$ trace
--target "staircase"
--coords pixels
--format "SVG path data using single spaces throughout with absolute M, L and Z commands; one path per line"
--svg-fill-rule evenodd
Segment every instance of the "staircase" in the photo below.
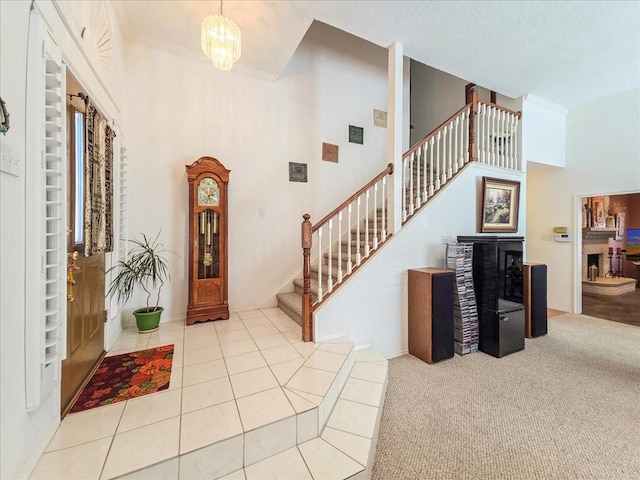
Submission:
M 390 165 L 366 185 L 317 223 L 311 224 L 308 214 L 302 224 L 303 271 L 301 277 L 293 281 L 293 292 L 277 294 L 278 306 L 302 327 L 304 341 L 313 340 L 313 312 L 372 255 L 390 236 L 387 226 L 387 215 L 390 208 L 400 215 L 402 226 L 416 214 L 461 171 L 472 162 L 514 170 L 521 170 L 518 154 L 518 127 L 521 114 L 496 105 L 478 100 L 475 91 L 470 91 L 468 103 L 404 154 L 400 166 Z M 394 198 L 387 198 L 386 175 L 401 175 L 402 192 L 394 192 Z M 311 261 L 313 246 L 315 261 Z
M 331 276 L 328 275 L 329 269 L 329 253 L 325 252 L 322 256 L 322 263 L 321 282 L 318 282 L 319 271 L 318 262 L 313 263 L 310 268 L 311 273 L 310 284 L 310 291 L 312 302 L 317 302 L 319 285 L 327 285 L 330 277 L 332 285 L 339 284 L 338 278 L 339 264 L 337 244 L 334 243 L 331 255 Z M 293 291 L 277 294 L 278 307 L 295 321 L 302 326 L 302 302 L 304 290 L 304 277 L 298 277 L 293 282 Z M 351 246 L 347 240 L 341 240 L 340 257 L 340 265 L 343 273 L 349 269 L 347 252 L 350 247 L 352 263 L 359 252 L 362 259 L 366 257 L 366 243 L 359 248 L 357 246 L 358 229 L 354 226 L 350 231 Z M 380 234 L 380 227 L 383 213 L 386 225 L 388 221 L 385 209 L 376 208 L 376 218 L 379 224 L 377 229 L 364 218 L 360 220 L 360 228 L 359 232 L 361 239 L 366 238 L 367 230 L 369 239 L 373 239 L 376 233 Z

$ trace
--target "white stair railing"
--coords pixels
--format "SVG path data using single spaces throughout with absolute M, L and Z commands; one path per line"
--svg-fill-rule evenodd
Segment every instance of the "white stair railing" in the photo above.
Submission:
M 466 105 L 432 132 L 427 135 L 403 155 L 402 183 L 404 190 L 402 198 L 402 224 L 406 223 L 432 197 L 451 180 L 454 175 L 470 162 L 476 160 L 480 163 L 515 170 L 521 170 L 521 163 L 518 154 L 518 127 L 521 114 L 493 104 L 475 100 L 475 93 L 472 101 Z
M 490 103 L 478 101 L 474 90 L 467 104 L 402 156 L 402 174 L 401 216 L 403 225 L 414 215 L 460 171 L 469 163 L 473 161 L 503 168 L 521 170 L 521 164 L 518 154 L 518 127 L 521 114 Z M 385 197 L 387 176 L 393 174 L 392 163 L 384 171 L 317 223 L 312 225 L 309 214 L 305 214 L 302 227 L 303 269 L 304 284 L 302 313 L 303 319 L 303 341 L 312 340 L 313 311 L 321 303 L 388 239 L 386 227 L 387 202 Z M 311 256 L 318 262 L 316 270 L 317 286 L 316 299 L 311 297 Z M 342 253 L 342 248 L 346 249 L 346 259 Z M 315 253 L 310 252 L 315 246 Z
M 402 218 L 404 223 L 449 181 L 451 177 L 470 161 L 468 149 L 469 139 L 469 129 L 472 106 L 468 104 L 457 112 L 439 127 L 421 140 L 403 156 L 403 178 L 402 183 L 405 190 L 402 206 Z
M 477 101 L 476 129 L 478 141 L 478 161 L 484 164 L 517 170 L 521 170 L 521 165 L 518 156 L 518 129 L 520 113 L 499 107 L 494 104 Z
M 303 338 L 306 342 L 311 339 L 310 319 L 306 322 L 307 310 L 311 314 L 313 307 L 321 302 L 339 286 L 381 246 L 387 238 L 386 223 L 387 208 L 386 201 L 387 176 L 393 173 L 393 165 L 389 164 L 386 169 L 316 224 L 312 226 L 307 213 L 302 224 L 303 268 L 304 283 L 303 304 Z M 315 300 L 311 295 L 311 256 L 317 260 L 317 268 L 314 274 L 318 286 Z M 341 253 L 344 247 L 348 251 L 345 259 Z M 355 218 L 351 217 L 355 209 Z M 315 246 L 313 254 L 310 249 Z

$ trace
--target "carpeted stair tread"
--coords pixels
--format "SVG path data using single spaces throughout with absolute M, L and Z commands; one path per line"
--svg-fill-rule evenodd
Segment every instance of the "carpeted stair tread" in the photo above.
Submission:
M 316 279 L 317 281 L 318 273 L 318 266 L 319 265 L 315 264 L 311 266 L 311 279 Z M 328 270 L 326 264 L 326 257 L 323 263 L 322 268 L 322 272 L 323 282 L 326 282 L 326 278 L 328 273 Z M 337 272 L 333 269 L 331 275 L 334 280 L 338 279 L 337 278 Z
M 276 295 L 278 302 L 278 307 L 282 310 L 297 323 L 302 326 L 302 294 L 295 292 L 288 292 L 284 293 L 280 293 Z
M 317 299 L 318 286 L 317 275 L 312 275 L 310 282 L 310 292 L 313 302 Z M 294 287 L 294 291 L 302 295 L 304 288 L 304 278 L 298 278 L 293 281 Z M 323 274 L 322 282 L 323 280 L 323 289 L 326 291 L 327 276 Z

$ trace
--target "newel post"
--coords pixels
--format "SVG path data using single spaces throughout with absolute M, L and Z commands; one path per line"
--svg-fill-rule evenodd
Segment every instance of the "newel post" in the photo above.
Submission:
M 312 240 L 312 226 L 309 213 L 302 216 L 304 220 L 301 225 L 301 244 L 303 251 L 303 281 L 302 316 L 302 338 L 305 342 L 313 340 L 313 332 L 312 303 L 310 290 L 311 278 L 310 263 Z
M 478 159 L 476 135 L 476 119 L 478 112 L 478 100 L 475 85 L 467 85 L 467 89 L 466 93 L 467 99 L 467 103 L 471 103 L 471 109 L 469 119 L 469 133 L 468 137 L 469 145 L 469 161 L 477 161 Z

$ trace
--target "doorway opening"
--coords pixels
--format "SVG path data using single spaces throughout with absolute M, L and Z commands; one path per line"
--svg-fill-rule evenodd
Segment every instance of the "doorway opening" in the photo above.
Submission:
M 640 309 L 640 262 L 627 257 L 627 250 L 635 248 L 632 231 L 640 229 L 640 193 L 628 193 L 583 197 L 581 201 L 582 211 L 582 221 L 580 278 L 582 285 L 582 314 L 624 323 L 640 326 L 640 318 L 637 313 Z

